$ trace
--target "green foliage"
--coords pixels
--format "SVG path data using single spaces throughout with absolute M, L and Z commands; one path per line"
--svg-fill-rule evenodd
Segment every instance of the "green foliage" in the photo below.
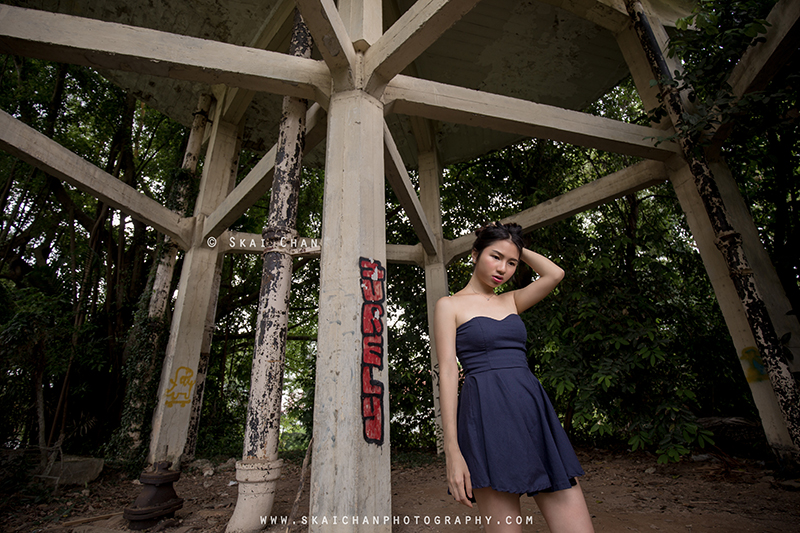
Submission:
M 692 15 L 678 22 L 679 29 L 670 41 L 670 54 L 683 62 L 684 72 L 678 75 L 673 83 L 690 96 L 696 108 L 685 113 L 680 133 L 698 141 L 702 147 L 708 143 L 707 133 L 714 127 L 725 126 L 729 133 L 720 149 L 738 183 L 794 310 L 800 306 L 800 254 L 795 243 L 800 239 L 800 229 L 797 202 L 800 184 L 800 122 L 798 118 L 798 103 L 800 80 L 797 54 L 786 56 L 786 64 L 774 74 L 770 82 L 757 84 L 757 90 L 749 92 L 740 99 L 735 98 L 727 82 L 740 56 L 750 47 L 765 40 L 764 34 L 769 28 L 766 18 L 775 0 L 702 0 L 697 2 Z
M 142 471 L 146 464 L 153 413 L 156 403 L 159 378 L 169 330 L 169 324 L 165 316 L 151 318 L 148 314 L 154 273 L 151 271 L 151 278 L 147 288 L 142 294 L 134 323 L 129 333 L 130 337 L 127 359 L 123 371 L 126 384 L 124 405 L 118 426 L 105 448 L 106 459 L 118 462 L 125 470 L 134 475 Z
M 111 434 L 119 425 L 127 379 L 137 371 L 125 366 L 125 346 L 138 299 L 144 291 L 150 264 L 162 237 L 101 204 L 94 199 L 4 153 L 0 153 L 0 177 L 2 213 L 0 220 L 0 276 L 8 303 L 0 317 L 0 327 L 7 341 L 0 380 L 0 394 L 4 406 L 14 406 L 2 413 L 2 445 L 23 447 L 38 444 L 37 389 L 31 385 L 41 379 L 45 441 L 55 442 L 63 431 L 63 452 L 95 454 L 106 448 Z M 67 148 L 149 196 L 163 202 L 168 175 L 180 160 L 185 128 L 140 103 L 90 69 L 2 55 L 0 78 L 0 107 Z
M 773 0 L 740 0 L 733 2 L 725 0 L 701 0 L 696 3 L 691 15 L 677 21 L 677 31 L 670 40 L 669 56 L 679 58 L 685 69 L 665 74 L 660 82 L 686 94 L 693 107 L 684 112 L 676 129 L 677 135 L 689 138 L 693 145 L 704 146 L 708 144 L 709 134 L 721 126 L 737 119 L 759 95 L 750 95 L 742 99 L 736 98 L 727 82 L 733 68 L 748 47 L 763 41 L 768 24 L 764 18 L 773 4 Z M 662 109 L 658 115 L 666 114 Z
M 69 303 L 63 294 L 46 294 L 35 288 L 17 289 L 3 282 L 4 310 L 6 318 L 0 326 L 0 401 L 4 407 L 0 412 L 0 441 L 5 446 L 17 446 L 23 439 L 35 437 L 30 433 L 38 430 L 38 425 L 26 426 L 20 415 L 27 416 L 31 424 L 36 418 L 35 398 L 30 395 L 31 384 L 37 381 L 43 383 L 63 375 L 70 352 L 70 340 L 72 325 L 69 321 Z

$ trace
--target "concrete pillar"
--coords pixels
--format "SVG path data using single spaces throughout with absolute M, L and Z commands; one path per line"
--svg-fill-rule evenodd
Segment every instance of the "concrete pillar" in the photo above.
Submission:
M 386 352 L 386 263 L 383 140 L 383 104 L 360 89 L 333 93 L 329 108 L 321 250 L 320 305 L 319 314 L 310 505 L 310 532 L 391 531 L 391 506 L 388 387 Z M 333 524 L 334 517 L 348 517 L 348 524 Z M 351 522 L 354 515 L 359 517 L 358 524 Z M 362 524 L 365 516 L 371 524 Z
M 785 338 L 786 334 L 790 334 L 786 346 L 792 355 L 789 365 L 794 372 L 800 371 L 800 321 L 797 314 L 786 314 L 792 310 L 791 304 L 766 250 L 763 245 L 748 208 L 732 175 L 724 160 L 716 156 L 709 156 L 709 165 L 720 193 L 727 207 L 732 224 L 742 236 L 744 250 L 758 283 L 759 288 L 778 337 Z
M 153 293 L 150 301 L 149 314 L 151 318 L 164 316 L 168 304 L 171 298 L 169 290 L 176 261 L 178 248 L 169 238 L 165 236 L 165 245 L 166 249 L 159 261 L 153 286 Z M 184 157 L 182 169 L 190 172 L 193 177 L 196 171 L 211 104 L 211 95 L 203 94 L 199 99 Z M 177 197 L 174 209 L 179 210 L 182 216 L 188 207 L 188 200 L 186 196 L 191 184 L 187 178 L 176 185 L 178 189 L 175 193 Z
M 356 50 L 363 52 L 378 40 L 382 34 L 383 30 L 382 0 L 339 0 L 337 5 L 341 17 Z
M 447 266 L 444 261 L 444 243 L 442 225 L 440 187 L 442 183 L 442 169 L 435 146 L 428 151 L 418 153 L 419 166 L 420 200 L 423 210 L 437 241 L 438 254 L 434 256 L 426 254 L 424 267 L 425 273 L 426 301 L 428 312 L 429 336 L 430 340 L 432 387 L 434 405 L 437 452 L 443 453 L 443 435 L 439 397 L 439 366 L 434 339 L 434 310 L 437 300 L 450 294 L 447 273 Z
M 130 452 L 138 454 L 138 450 L 143 447 L 141 432 L 146 417 L 150 415 L 142 402 L 138 400 L 132 392 L 148 389 L 157 377 L 154 372 L 157 364 L 163 356 L 159 348 L 163 331 L 160 326 L 166 319 L 166 310 L 171 298 L 170 291 L 178 250 L 178 245 L 165 235 L 153 280 L 146 321 L 138 311 L 126 348 L 129 353 L 133 345 L 133 355 L 128 357 L 126 365 L 135 365 L 135 370 L 128 383 L 126 397 L 133 400 L 127 400 L 123 409 L 123 420 L 128 420 L 129 424 L 126 430 L 131 440 Z M 195 174 L 211 101 L 211 97 L 205 94 L 200 96 L 196 110 L 185 153 L 182 169 L 191 176 Z M 183 176 L 183 180 L 173 186 L 177 196 L 175 204 L 172 208 L 183 215 L 188 205 L 186 190 L 190 187 L 190 177 Z M 143 327 L 151 331 L 154 323 L 159 324 L 158 335 L 141 336 Z
M 194 387 L 195 391 L 192 402 L 190 422 L 187 432 L 187 438 L 183 454 L 184 459 L 190 461 L 194 459 L 199 432 L 200 422 L 202 412 L 204 391 L 208 368 L 210 362 L 211 348 L 215 326 L 215 319 L 225 253 L 218 253 L 210 302 L 204 327 L 203 338 Z
M 672 171 L 690 169 L 699 202 L 706 215 L 695 217 L 696 224 L 711 232 L 713 240 L 737 295 L 738 305 L 751 332 L 747 355 L 743 354 L 768 372 L 772 385 L 771 392 L 782 414 L 783 426 L 790 438 L 791 445 L 787 448 L 784 444 L 783 432 L 773 425 L 771 407 L 768 401 L 761 401 L 759 407 L 769 441 L 777 453 L 797 459 L 798 445 L 800 438 L 800 408 L 796 402 L 800 392 L 788 365 L 787 350 L 780 344 L 772 316 L 782 306 L 766 302 L 762 286 L 768 286 L 775 290 L 775 284 L 768 282 L 770 274 L 776 278 L 773 269 L 764 266 L 763 246 L 754 230 L 748 233 L 745 228 L 750 217 L 723 162 L 717 160 L 712 163 L 699 153 L 687 138 L 680 137 L 678 141 L 682 149 L 685 163 L 672 162 Z M 671 75 L 678 66 L 670 63 L 665 51 L 667 37 L 664 28 L 648 15 L 646 5 L 636 0 L 628 0 L 627 7 L 632 20 L 631 28 L 638 38 L 639 46 L 626 52 L 626 58 L 639 88 L 643 87 L 645 78 L 660 78 L 662 73 Z M 671 124 L 678 124 L 683 109 L 692 109 L 684 94 L 659 84 Z M 628 29 L 617 38 L 621 45 L 625 42 L 634 43 Z M 759 253 L 761 268 L 751 265 L 750 252 Z M 641 96 L 644 101 L 652 101 L 652 89 Z M 753 390 L 747 364 L 743 363 L 746 376 Z M 737 202 L 742 205 L 733 208 L 735 214 L 731 214 L 730 201 Z M 766 392 L 761 386 L 754 395 L 764 396 Z M 717 293 L 720 303 L 728 295 Z M 704 261 L 713 254 L 709 251 L 703 257 Z M 683 190 L 682 195 L 688 199 L 689 192 Z M 682 205 L 687 214 L 692 209 Z M 728 321 L 729 328 L 736 323 Z M 716 176 L 715 171 L 721 172 L 722 176 Z M 680 177 L 671 175 L 681 183 Z M 738 343 L 745 339 L 740 336 Z M 731 329 L 735 339 L 737 334 Z
M 727 264 L 715 244 L 715 236 L 701 199 L 694 182 L 694 178 L 688 166 L 682 162 L 679 167 L 671 169 L 670 180 L 686 216 L 691 231 L 699 250 L 727 325 L 732 337 L 737 354 L 759 413 L 764 431 L 770 445 L 778 455 L 796 453 L 771 384 L 760 357 L 739 297 L 730 277 Z
M 202 240 L 203 221 L 228 194 L 235 176 L 238 159 L 237 141 L 239 126 L 221 121 L 220 114 L 225 106 L 217 105 L 195 209 L 195 236 L 184 259 L 170 332 L 154 414 L 148 462 L 170 460 L 177 469 L 185 447 L 191 415 L 191 404 L 195 393 L 199 360 L 207 315 L 212 299 L 217 262 L 217 250 Z

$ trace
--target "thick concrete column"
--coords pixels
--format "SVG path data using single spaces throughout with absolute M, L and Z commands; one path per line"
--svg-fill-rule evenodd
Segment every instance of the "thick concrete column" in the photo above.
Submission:
M 715 236 L 701 199 L 694 182 L 694 178 L 687 164 L 682 164 L 677 168 L 671 169 L 670 179 L 701 255 L 726 323 L 731 334 L 737 354 L 759 413 L 764 431 L 769 444 L 778 455 L 797 453 L 788 432 L 785 421 L 768 376 L 760 357 L 740 299 L 729 274 L 727 264 L 715 244 Z
M 225 106 L 217 105 L 195 211 L 195 236 L 184 258 L 175 306 L 154 415 L 148 462 L 167 460 L 173 462 L 173 468 L 178 468 L 186 442 L 192 412 L 191 405 L 195 393 L 199 359 L 203 342 L 206 319 L 212 299 L 218 251 L 202 240 L 203 221 L 227 195 L 235 176 L 238 159 L 237 142 L 239 127 L 221 120 L 220 115 Z
M 438 254 L 434 256 L 426 254 L 424 267 L 425 273 L 426 300 L 428 315 L 431 361 L 432 388 L 434 404 L 436 438 L 438 454 L 443 452 L 443 435 L 439 397 L 439 364 L 434 341 L 434 308 L 438 299 L 449 295 L 449 287 L 447 273 L 447 266 L 444 261 L 444 244 L 442 226 L 440 186 L 442 182 L 442 169 L 435 146 L 428 151 L 418 153 L 419 166 L 420 200 L 421 205 L 437 241 Z
M 187 433 L 187 439 L 182 456 L 184 460 L 190 461 L 194 459 L 199 432 L 203 403 L 203 398 L 208 368 L 210 363 L 211 347 L 215 326 L 215 321 L 225 253 L 218 253 L 213 284 L 211 291 L 211 299 L 208 309 L 204 327 L 203 338 L 194 387 L 195 391 L 191 406 L 190 424 Z
M 383 145 L 383 104 L 359 89 L 332 94 L 329 107 L 321 253 L 320 297 L 314 419 L 313 463 L 310 492 L 310 531 L 391 531 L 391 514 L 388 379 L 386 355 L 386 259 Z

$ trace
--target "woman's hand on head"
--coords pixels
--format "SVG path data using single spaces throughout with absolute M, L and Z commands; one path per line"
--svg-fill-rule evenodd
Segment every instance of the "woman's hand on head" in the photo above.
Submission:
M 469 470 L 463 457 L 460 452 L 446 456 L 448 488 L 456 501 L 471 508 L 473 507 L 471 500 L 473 496 Z

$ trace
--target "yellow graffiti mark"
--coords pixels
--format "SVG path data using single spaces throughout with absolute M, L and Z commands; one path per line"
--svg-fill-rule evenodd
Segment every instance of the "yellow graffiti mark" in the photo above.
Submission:
M 754 383 L 764 381 L 768 381 L 769 378 L 761 357 L 756 347 L 748 347 L 743 350 L 740 359 L 743 363 L 743 366 L 748 383 Z
M 166 407 L 170 407 L 178 403 L 182 407 L 191 402 L 191 391 L 195 381 L 191 379 L 194 374 L 193 370 L 187 367 L 179 367 L 175 373 L 175 378 L 170 380 L 171 387 L 166 391 L 165 396 L 168 398 L 165 403 Z

